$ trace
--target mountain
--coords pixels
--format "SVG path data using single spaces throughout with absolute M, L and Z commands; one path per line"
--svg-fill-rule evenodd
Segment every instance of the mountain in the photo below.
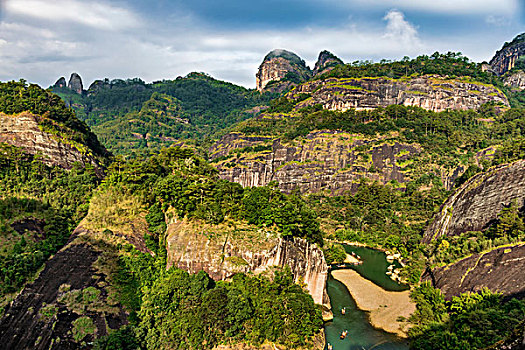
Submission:
M 240 86 L 214 79 L 203 73 L 190 73 L 185 78 L 180 77 L 174 80 L 165 80 L 147 84 L 139 79 L 118 80 L 97 80 L 91 84 L 84 95 L 80 95 L 68 88 L 50 87 L 53 91 L 63 98 L 66 103 L 74 109 L 79 118 L 85 121 L 99 137 L 104 145 L 113 152 L 117 154 L 129 155 L 133 153 L 156 151 L 161 148 L 180 143 L 191 138 L 203 139 L 217 131 L 249 117 L 258 111 L 271 97 L 254 93 Z
M 258 91 L 273 91 L 280 92 L 287 89 L 296 84 L 309 80 L 312 74 L 309 68 L 301 58 L 292 52 L 281 49 L 276 49 L 267 54 L 264 58 L 260 66 L 256 75 L 256 86 Z
M 68 87 L 63 77 L 48 91 L 21 81 L 0 84 L 0 339 L 6 348 L 185 349 L 324 349 L 323 320 L 335 319 L 325 327 L 337 326 L 341 301 L 327 285 L 331 268 L 353 259 L 345 250 L 349 242 L 384 251 L 388 262 L 375 272 L 410 295 L 413 312 L 407 320 L 382 302 L 379 307 L 395 321 L 388 329 L 398 331 L 401 324 L 412 349 L 474 349 L 519 346 L 525 314 L 523 270 L 525 235 L 524 187 L 525 129 L 524 91 L 504 83 L 515 67 L 501 76 L 455 52 L 400 60 L 345 64 L 328 51 L 322 51 L 312 72 L 297 54 L 275 49 L 264 58 L 257 74 L 257 92 L 198 73 L 148 84 L 139 79 L 96 80 L 85 91 L 80 76 L 73 74 Z M 391 304 L 398 293 L 375 285 Z M 365 314 L 356 326 L 373 328 Z M 363 298 L 377 298 L 366 290 Z M 124 157 L 113 157 L 105 147 Z M 503 48 L 519 45 L 518 39 Z

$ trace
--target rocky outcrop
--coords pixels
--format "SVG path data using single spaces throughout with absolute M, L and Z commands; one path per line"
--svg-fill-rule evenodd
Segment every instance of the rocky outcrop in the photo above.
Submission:
M 35 349 L 39 350 L 55 348 L 67 349 L 91 348 L 86 345 L 128 323 L 126 312 L 107 287 L 110 277 L 107 271 L 100 270 L 100 259 L 104 253 L 101 249 L 77 238 L 80 232 L 77 228 L 69 244 L 47 261 L 45 266 L 34 282 L 27 285 L 7 308 L 0 322 L 0 340 L 4 349 Z M 79 336 L 76 326 L 77 319 L 93 325 L 92 329 L 84 329 L 85 335 Z
M 68 84 L 68 88 L 78 93 L 78 94 L 82 94 L 83 92 L 83 87 L 82 80 L 79 74 L 76 73 L 72 73 Z
M 289 266 L 295 278 L 295 283 L 304 284 L 316 303 L 321 304 L 323 300 L 327 274 L 327 267 L 322 250 L 315 245 L 299 238 L 281 238 L 276 233 L 263 229 L 257 229 L 249 226 L 227 227 L 221 227 L 197 223 L 189 223 L 185 221 L 181 221 L 168 224 L 167 237 L 168 267 L 173 266 L 183 269 L 191 273 L 195 273 L 202 270 L 208 273 L 214 280 L 222 280 L 240 272 L 252 272 L 256 273 L 271 272 L 271 266 Z
M 525 56 L 525 33 L 523 33 L 514 38 L 512 42 L 508 43 L 505 43 L 502 49 L 496 52 L 495 56 L 489 62 L 493 72 L 500 76 L 511 70 L 515 67 L 519 60 Z
M 272 181 L 277 181 L 280 189 L 288 193 L 296 189 L 305 192 L 326 192 L 330 194 L 341 194 L 346 191 L 355 191 L 363 177 L 383 183 L 395 180 L 400 183 L 407 182 L 406 170 L 411 158 L 420 152 L 419 146 L 393 142 L 389 143 L 376 139 L 368 139 L 361 135 L 351 134 L 333 129 L 332 131 L 318 131 L 308 134 L 302 141 L 284 145 L 281 140 L 268 137 L 252 137 L 237 133 L 227 134 L 210 149 L 211 158 L 224 159 L 216 162 L 221 178 L 238 183 L 245 187 L 263 186 Z M 259 145 L 271 145 L 268 150 L 254 153 L 240 153 L 237 158 L 231 159 L 234 150 L 240 150 Z
M 58 79 L 53 86 L 54 87 L 58 88 L 62 88 L 67 87 L 67 85 L 66 81 L 64 77 L 62 77 Z
M 518 71 L 516 72 L 504 77 L 504 84 L 513 88 L 518 88 L 516 89 L 524 90 L 525 88 L 525 72 L 523 71 Z
M 291 86 L 308 80 L 311 76 L 310 69 L 306 66 L 304 61 L 294 53 L 285 50 L 277 49 L 267 54 L 260 66 L 256 75 L 256 86 L 258 91 L 268 90 L 270 88 L 269 84 L 272 85 L 272 90 L 282 90 Z
M 300 108 L 317 104 L 322 104 L 324 109 L 343 111 L 353 108 L 360 110 L 397 105 L 414 106 L 437 112 L 448 110 L 462 110 L 475 109 L 485 103 L 492 102 L 509 106 L 509 102 L 503 93 L 494 86 L 472 81 L 467 78 L 458 78 L 454 79 L 440 76 L 428 75 L 418 77 L 394 79 L 385 77 L 351 78 L 334 78 L 312 81 L 298 86 L 287 94 L 288 98 L 296 98 L 301 94 L 310 94 L 309 98 L 298 104 L 296 108 Z
M 444 293 L 446 298 L 449 299 L 462 293 L 479 291 L 485 287 L 495 292 L 500 292 L 505 296 L 509 296 L 521 298 L 525 297 L 525 275 L 523 272 L 525 269 L 525 244 L 521 243 L 516 245 L 501 247 L 485 253 L 475 254 L 452 264 L 442 267 L 436 268 L 431 271 L 427 270 L 423 276 L 424 279 L 432 281 L 433 285 L 438 288 Z
M 85 145 L 69 140 L 57 134 L 48 133 L 44 131 L 40 124 L 43 117 L 38 116 L 25 112 L 17 115 L 7 115 L 0 112 L 0 143 L 5 143 L 22 149 L 28 154 L 41 156 L 40 160 L 46 164 L 51 166 L 56 165 L 66 169 L 71 169 L 74 163 L 78 162 L 84 165 L 91 164 L 99 175 L 104 172 L 102 166 Z
M 342 64 L 344 64 L 342 60 L 339 59 L 339 58 L 328 51 L 325 50 L 320 53 L 317 61 L 314 68 L 313 73 L 314 76 L 320 74 L 326 73 L 327 72 L 335 66 Z
M 442 236 L 453 236 L 469 231 L 477 231 L 485 229 L 493 222 L 504 207 L 509 205 L 515 200 L 519 207 L 523 206 L 525 197 L 525 159 L 513 163 L 496 167 L 472 177 L 457 190 L 442 206 L 439 213 L 435 216 L 432 223 L 427 229 L 424 235 L 423 242 L 428 243 Z

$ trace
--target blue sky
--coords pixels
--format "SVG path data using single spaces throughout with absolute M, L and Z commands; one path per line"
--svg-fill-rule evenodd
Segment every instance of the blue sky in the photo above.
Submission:
M 78 72 L 86 85 L 99 78 L 126 78 L 139 77 L 147 81 L 176 78 L 192 71 L 205 71 L 214 77 L 254 88 L 256 69 L 267 52 L 276 48 L 284 48 L 295 52 L 313 66 L 319 52 L 326 49 L 340 57 L 343 61 L 393 59 L 436 52 L 459 51 L 475 61 L 489 60 L 497 49 L 516 35 L 525 31 L 525 5 L 523 0 L 262 0 L 255 1 L 223 0 L 23 0 L 0 0 L 0 81 L 24 79 L 47 87 L 59 77 Z

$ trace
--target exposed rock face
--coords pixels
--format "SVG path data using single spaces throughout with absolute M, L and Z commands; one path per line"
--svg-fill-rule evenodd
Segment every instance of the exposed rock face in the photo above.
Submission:
M 324 73 L 328 71 L 332 68 L 337 65 L 344 64 L 343 61 L 328 51 L 325 50 L 320 53 L 317 61 L 314 68 L 313 73 L 314 76 L 320 74 Z
M 525 197 L 525 159 L 510 164 L 500 166 L 474 176 L 464 184 L 443 204 L 441 209 L 425 232 L 423 242 L 427 243 L 442 236 L 453 236 L 469 231 L 477 231 L 485 229 L 493 222 L 504 207 L 509 205 L 515 199 L 519 207 L 523 206 Z
M 490 62 L 492 69 L 497 75 L 502 75 L 509 71 L 515 67 L 519 59 L 525 57 L 525 33 L 515 37 L 511 43 L 506 43 L 501 50 L 497 51 L 495 55 Z
M 311 98 L 307 99 L 299 104 L 297 108 L 321 103 L 325 109 L 344 111 L 353 108 L 360 110 L 387 106 L 395 104 L 409 106 L 415 106 L 438 112 L 449 109 L 456 110 L 462 110 L 475 109 L 485 103 L 491 102 L 500 103 L 509 106 L 507 99 L 501 91 L 490 85 L 470 81 L 465 78 L 451 79 L 439 76 L 423 76 L 419 77 L 395 79 L 381 77 L 375 78 L 332 78 L 310 82 L 300 85 L 288 94 L 291 99 L 302 93 L 310 94 Z
M 32 155 L 42 154 L 41 160 L 46 164 L 51 166 L 56 165 L 66 169 L 72 169 L 73 163 L 78 162 L 84 165 L 90 164 L 94 166 L 97 173 L 102 174 L 104 169 L 93 156 L 86 150 L 84 145 L 76 144 L 69 141 L 57 135 L 51 134 L 43 131 L 39 125 L 39 121 L 43 118 L 29 113 L 25 112 L 18 115 L 7 115 L 0 112 L 0 143 L 6 143 L 21 148 L 26 152 Z
M 68 84 L 68 88 L 78 93 L 78 94 L 82 94 L 83 92 L 83 86 L 81 77 L 76 73 L 72 73 Z
M 116 330 L 127 323 L 127 315 L 122 306 L 108 298 L 108 290 L 104 287 L 110 277 L 96 268 L 96 263 L 103 252 L 88 244 L 80 243 L 68 245 L 47 261 L 43 270 L 35 281 L 25 287 L 11 304 L 7 308 L 4 315 L 0 320 L 0 337 L 3 349 L 49 349 L 53 348 L 68 349 L 74 349 L 85 348 L 74 337 L 72 332 L 75 320 L 79 319 L 82 313 L 91 319 L 95 328 L 94 334 L 88 334 L 81 340 L 88 343 L 99 337 L 106 335 L 112 330 Z M 99 292 L 97 301 L 91 301 L 81 312 L 77 309 L 82 307 L 82 301 L 77 299 L 72 302 L 67 294 L 86 290 L 86 287 Z M 76 235 L 72 235 L 70 242 L 76 239 Z M 45 314 L 51 316 L 44 316 L 44 307 L 48 310 Z M 54 314 L 49 308 L 55 308 Z
M 293 83 L 297 84 L 308 80 L 311 76 L 310 69 L 306 66 L 304 61 L 294 53 L 284 50 L 277 49 L 279 50 L 274 50 L 267 54 L 260 66 L 256 76 L 256 86 L 258 91 L 264 90 L 270 82 L 282 82 L 281 84 L 277 84 L 276 89 L 283 89 Z
M 381 143 L 356 135 L 340 131 L 316 131 L 306 136 L 303 142 L 290 145 L 282 144 L 281 140 L 268 137 L 251 137 L 236 133 L 227 134 L 209 150 L 213 158 L 228 155 L 231 150 L 262 144 L 271 144 L 271 150 L 255 153 L 242 153 L 235 161 L 235 166 L 231 167 L 231 160 L 227 159 L 217 163 L 221 178 L 240 183 L 243 187 L 263 186 L 272 181 L 277 181 L 281 190 L 289 193 L 296 188 L 303 192 L 316 192 L 325 191 L 331 194 L 339 194 L 357 189 L 361 178 L 366 177 L 384 184 L 392 179 L 402 183 L 407 181 L 404 171 L 404 162 L 420 152 L 420 148 L 415 145 Z M 356 147 L 370 145 L 365 159 Z
M 521 298 L 525 297 L 525 275 L 523 272 L 525 268 L 525 244 L 521 243 L 513 246 L 503 247 L 484 253 L 472 255 L 453 264 L 437 268 L 431 272 L 427 270 L 423 278 L 432 281 L 435 287 L 439 288 L 445 295 L 447 299 L 465 292 L 476 292 L 486 287 L 493 291 L 497 291 L 506 296 L 512 296 Z
M 175 266 L 192 273 L 203 270 L 216 280 L 226 279 L 239 272 L 263 273 L 273 266 L 289 266 L 295 278 L 295 282 L 300 284 L 304 283 L 316 303 L 322 304 L 327 276 L 327 265 L 322 251 L 315 245 L 298 238 L 286 239 L 280 238 L 274 233 L 260 229 L 256 231 L 251 228 L 243 227 L 232 229 L 182 221 L 169 224 L 167 234 L 168 267 Z
M 504 84 L 511 87 L 521 89 L 519 90 L 524 90 L 525 88 L 525 72 L 523 71 L 518 71 L 508 76 L 504 77 Z
M 67 86 L 66 81 L 64 77 L 62 77 L 58 79 L 53 86 L 53 87 L 62 88 Z

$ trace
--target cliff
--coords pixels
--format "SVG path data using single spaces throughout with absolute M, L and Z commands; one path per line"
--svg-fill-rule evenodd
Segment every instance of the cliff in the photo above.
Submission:
M 503 78 L 504 82 L 505 85 L 508 86 L 522 90 L 524 90 L 525 88 L 525 72 L 523 71 L 516 71 L 518 72 L 511 73 Z
M 116 272 L 109 265 L 105 265 L 112 253 L 106 246 L 95 243 L 86 238 L 91 233 L 79 227 L 74 233 L 67 245 L 49 260 L 34 282 L 26 286 L 6 309 L 4 316 L 0 320 L 0 334 L 3 349 L 49 349 L 53 348 L 68 349 L 91 348 L 85 343 L 92 343 L 94 339 L 103 336 L 127 323 L 127 313 L 117 300 L 115 292 L 107 285 L 111 274 Z
M 239 272 L 252 272 L 256 273 L 271 272 L 270 267 L 275 266 L 289 266 L 295 278 L 295 283 L 304 284 L 316 303 L 322 305 L 327 275 L 327 265 L 322 251 L 314 244 L 309 243 L 302 239 L 294 238 L 287 239 L 279 237 L 276 233 L 265 229 L 259 229 L 243 225 L 232 227 L 210 225 L 194 222 L 179 221 L 168 224 L 167 237 L 168 267 L 175 266 L 192 273 L 203 270 L 216 280 L 226 279 Z
M 303 101 L 295 107 L 298 108 L 320 104 L 326 109 L 343 111 L 353 108 L 360 110 L 396 105 L 414 106 L 437 112 L 452 109 L 464 110 L 475 109 L 488 102 L 500 103 L 509 107 L 509 102 L 503 93 L 493 86 L 469 80 L 469 78 L 450 78 L 441 76 L 427 75 L 428 76 L 408 77 L 394 79 L 385 77 L 351 78 L 332 78 L 311 81 L 298 86 L 287 94 L 288 98 L 297 98 L 301 94 L 309 94 L 310 98 Z
M 294 85 L 308 80 L 311 76 L 310 69 L 306 66 L 304 61 L 294 53 L 284 50 L 278 49 L 272 51 L 266 55 L 258 70 L 256 77 L 256 86 L 258 91 L 268 90 L 277 91 L 281 91 Z
M 216 162 L 221 178 L 238 183 L 245 187 L 263 186 L 272 181 L 277 181 L 280 189 L 288 193 L 297 188 L 302 192 L 318 192 L 323 191 L 333 194 L 341 194 L 345 191 L 355 190 L 363 177 L 383 183 L 395 180 L 401 183 L 408 181 L 407 166 L 411 164 L 411 158 L 420 152 L 420 146 L 363 137 L 363 135 L 351 134 L 340 131 L 324 131 L 311 132 L 300 142 L 285 144 L 278 138 L 266 137 L 252 137 L 237 133 L 227 134 L 210 149 L 213 158 L 227 158 Z M 258 146 L 267 145 L 266 151 L 239 153 L 233 164 L 228 155 L 233 151 Z
M 427 270 L 422 279 L 431 280 L 434 286 L 440 289 L 445 295 L 447 299 L 465 292 L 476 292 L 486 287 L 493 291 L 499 292 L 506 296 L 510 296 L 522 298 L 525 297 L 525 275 L 523 272 L 525 268 L 525 243 L 511 245 L 498 248 L 485 253 L 475 254 L 452 264 L 442 267 L 436 268 L 431 271 Z
M 314 76 L 328 72 L 330 69 L 337 65 L 344 64 L 342 60 L 328 51 L 324 50 L 324 51 L 320 52 L 319 56 L 314 68 L 313 72 L 313 76 Z
M 489 63 L 493 72 L 500 76 L 513 69 L 518 65 L 523 65 L 523 58 L 525 55 L 525 32 L 516 37 L 509 43 L 505 43 L 503 47 L 498 51 L 496 53 Z
M 525 197 L 525 160 L 520 160 L 513 163 L 496 167 L 472 177 L 458 189 L 445 202 L 424 235 L 423 242 L 428 243 L 442 236 L 453 236 L 469 231 L 477 231 L 485 229 L 493 222 L 504 207 L 509 205 L 515 199 L 519 207 L 523 206 Z
M 90 149 L 83 144 L 67 138 L 68 137 L 56 132 L 46 132 L 40 123 L 46 118 L 25 112 L 15 115 L 7 115 L 0 112 L 0 143 L 5 143 L 22 149 L 27 153 L 33 155 L 41 155 L 40 160 L 48 165 L 56 165 L 66 169 L 71 169 L 75 162 L 85 165 L 91 164 L 99 175 L 103 173 L 103 168 L 99 160 L 95 157 Z
M 83 92 L 83 87 L 82 80 L 79 74 L 75 73 L 72 73 L 68 84 L 68 88 L 74 91 L 79 94 L 82 94 Z

